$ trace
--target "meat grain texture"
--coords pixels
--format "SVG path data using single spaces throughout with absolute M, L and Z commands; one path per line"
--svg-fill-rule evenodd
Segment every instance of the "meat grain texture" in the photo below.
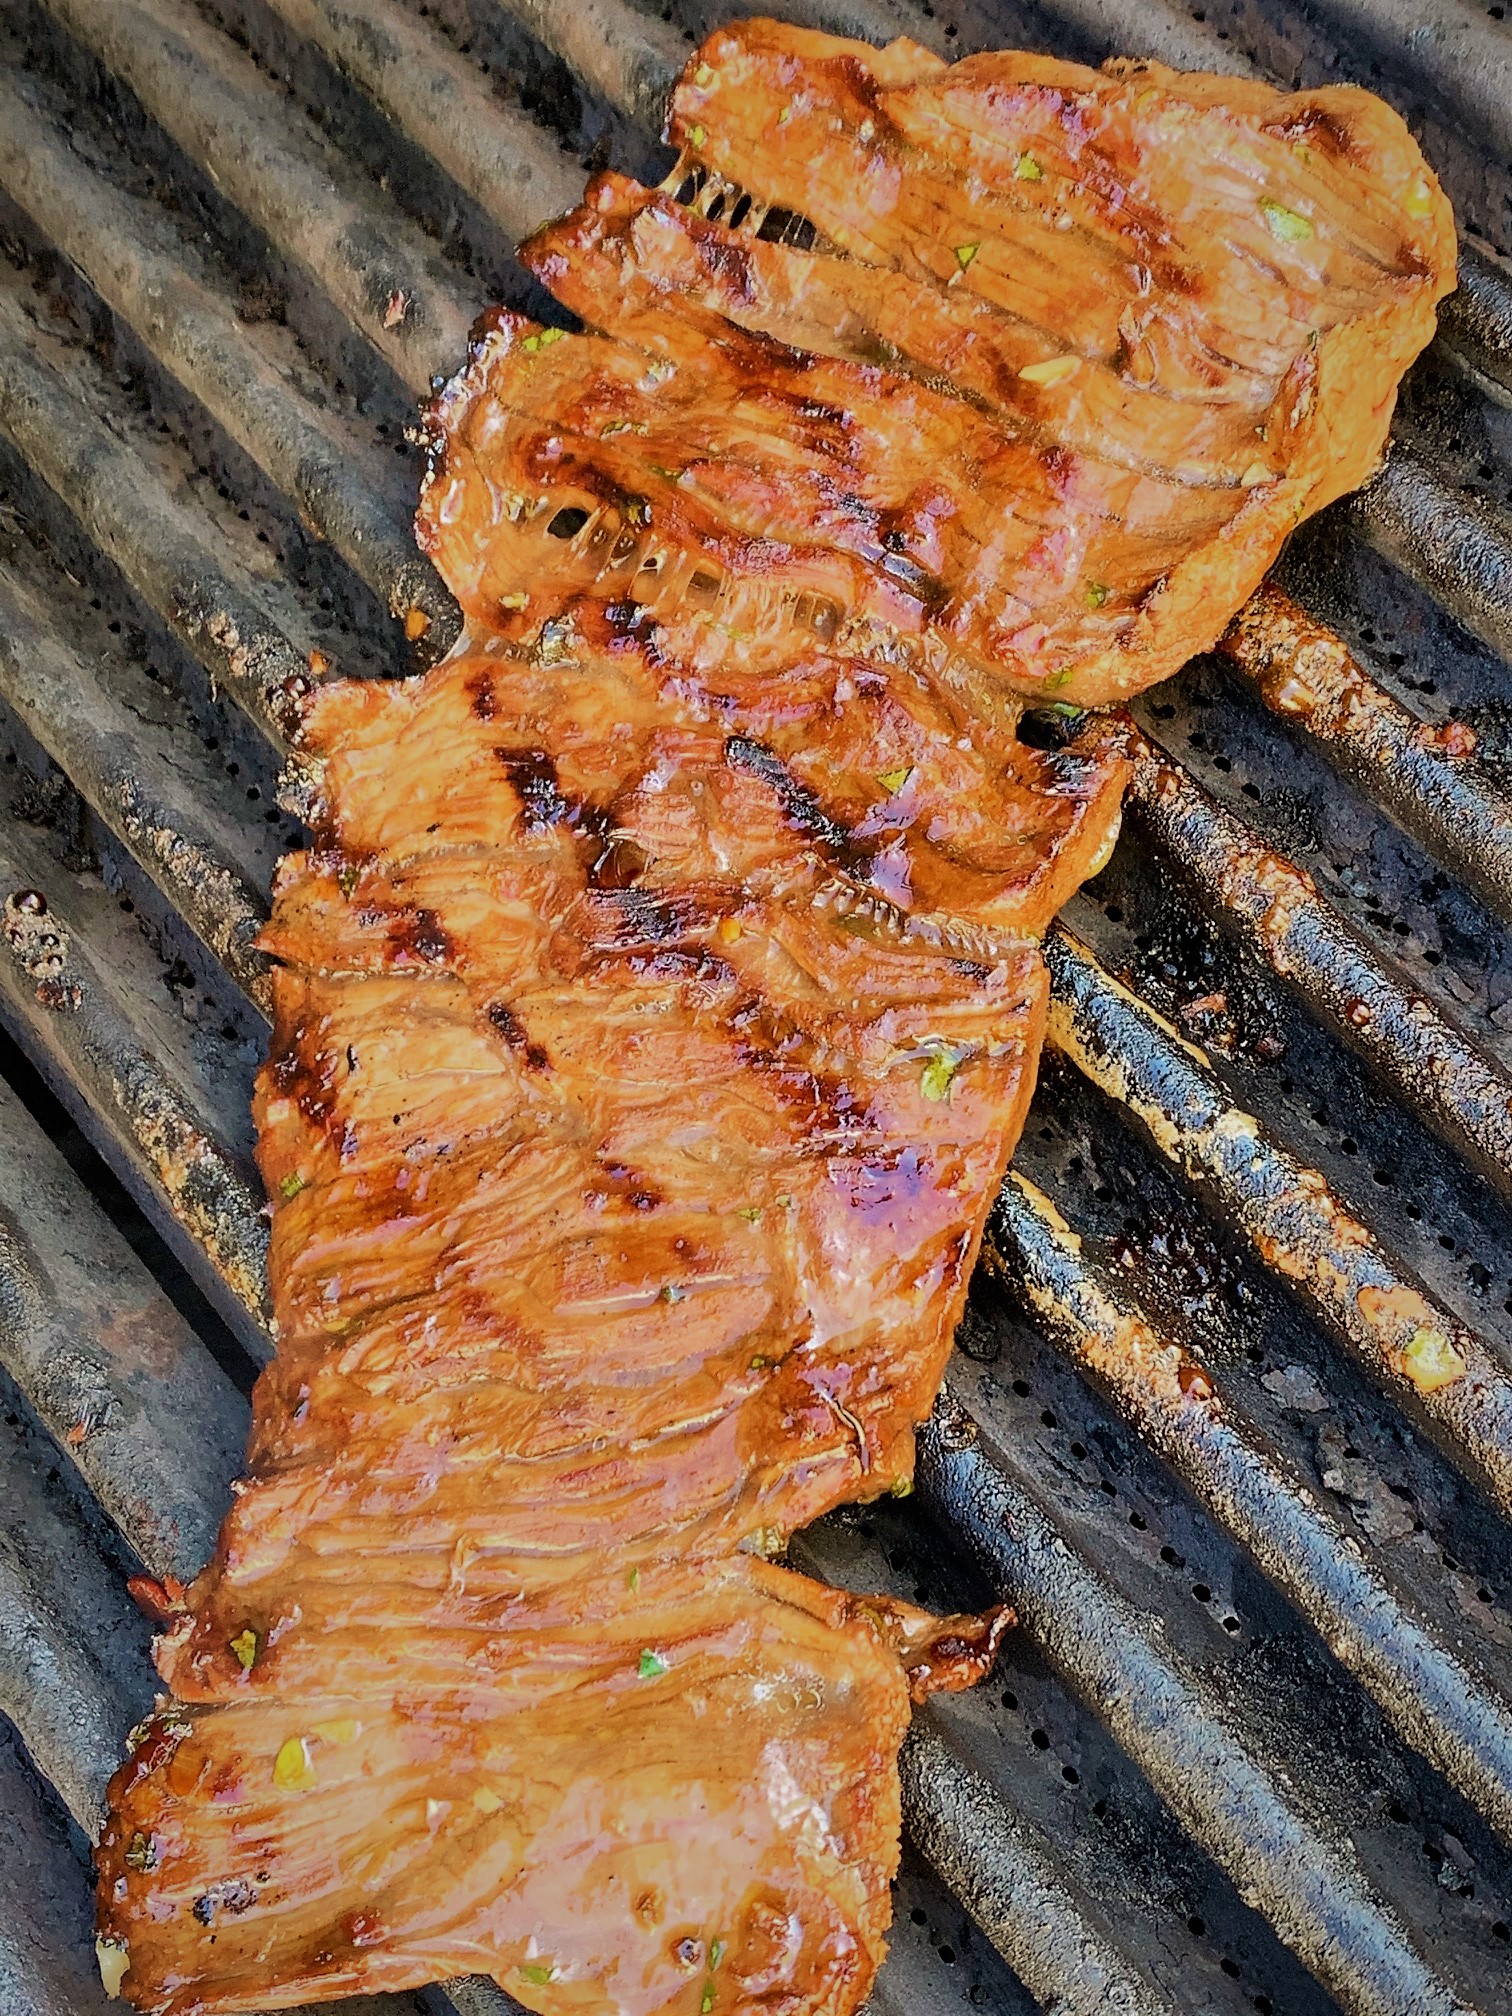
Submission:
M 943 1620 L 830 1590 L 778 1564 L 790 1534 L 835 1505 L 907 1488 L 993 1194 L 1023 1123 L 1045 1019 L 1044 927 L 1112 845 L 1125 769 L 1116 728 L 1096 721 L 1054 752 L 1016 736 L 1025 702 L 1102 703 L 1151 683 L 1217 637 L 1299 517 L 1364 478 L 1381 452 L 1399 373 L 1427 340 L 1454 267 L 1449 209 L 1400 120 L 1371 96 L 993 54 L 946 66 L 908 42 L 881 51 L 755 20 L 712 35 L 678 86 L 670 127 L 683 159 L 665 194 L 607 174 L 522 256 L 586 328 L 577 335 L 497 312 L 437 407 L 419 533 L 466 612 L 463 641 L 424 678 L 325 686 L 310 704 L 298 758 L 314 844 L 282 865 L 266 946 L 276 959 L 273 1051 L 255 1092 L 279 1351 L 257 1386 L 248 1469 L 215 1553 L 157 1646 L 167 1695 L 114 1780 L 98 1858 L 102 1968 L 144 2010 L 249 2010 L 484 1971 L 531 2009 L 644 2016 L 840 2016 L 860 2006 L 884 1951 L 909 1700 L 985 1671 L 1004 1615 Z

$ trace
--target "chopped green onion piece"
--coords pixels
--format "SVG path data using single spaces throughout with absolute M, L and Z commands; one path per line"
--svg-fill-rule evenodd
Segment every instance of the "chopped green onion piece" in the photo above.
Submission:
M 877 783 L 891 795 L 900 791 L 908 781 L 913 773 L 912 766 L 898 766 L 878 774 Z
M 1045 710 L 1069 720 L 1079 720 L 1086 710 L 1076 704 L 1063 701 L 1045 702 Z
M 700 2016 L 709 2016 L 714 2007 L 715 1993 L 713 1981 L 709 1981 L 705 1986 L 700 2004 Z
M 980 242 L 955 247 L 955 255 L 958 265 L 963 272 L 971 264 L 980 249 Z
M 632 1593 L 638 1593 L 640 1582 L 640 1568 L 636 1566 L 630 1569 L 627 1576 L 627 1585 Z
M 689 138 L 694 147 L 702 147 L 706 139 L 705 130 L 700 123 L 689 128 Z
M 726 1951 L 726 1941 L 716 1938 L 712 1943 L 710 1950 L 710 1970 L 717 1970 L 721 1963 Z
M 251 1670 L 257 1655 L 259 1644 L 257 1633 L 249 1626 L 230 1641 L 230 1648 L 244 1671 Z
M 1041 181 L 1044 176 L 1044 170 L 1032 154 L 1024 153 L 1017 157 L 1014 169 L 1014 178 L 1029 181 Z
M 124 1854 L 125 1863 L 131 1869 L 144 1873 L 150 1873 L 158 1867 L 158 1856 L 156 1840 L 152 1834 L 139 1831 L 133 1833 Z
M 1085 605 L 1090 609 L 1100 608 L 1109 598 L 1110 590 L 1104 583 L 1092 581 L 1085 586 L 1083 597 Z
M 273 1770 L 274 1781 L 282 1790 L 299 1791 L 313 1789 L 317 1783 L 316 1774 L 310 1759 L 307 1740 L 301 1736 L 294 1736 L 287 1739 L 278 1751 Z
M 1053 691 L 1067 684 L 1073 675 L 1073 667 L 1065 667 L 1046 677 L 1043 683 L 1045 690 Z
M 543 349 L 550 346 L 563 339 L 567 332 L 558 327 L 552 326 L 541 329 L 537 339 L 538 347 Z
M 283 1177 L 279 1185 L 281 1194 L 286 1201 L 291 1200 L 306 1187 L 305 1179 L 295 1171 Z
M 640 1652 L 637 1672 L 640 1679 L 652 1679 L 663 1676 L 669 1670 L 667 1661 L 655 1650 L 647 1648 Z
M 1310 219 L 1293 211 L 1271 198 L 1261 198 L 1260 208 L 1272 236 L 1283 242 L 1298 242 L 1314 236 L 1314 226 Z
M 740 1208 L 737 1215 L 747 1222 L 753 1224 L 759 1223 L 763 1214 L 761 1206 L 749 1206 Z
M 920 1089 L 925 1099 L 937 1103 L 948 1100 L 953 1080 L 963 1060 L 960 1054 L 949 1048 L 940 1048 L 926 1060 L 920 1079 Z
M 758 1354 L 749 1359 L 749 1369 L 758 1370 L 769 1369 L 773 1361 L 769 1357 Z
M 532 1963 L 521 1963 L 518 1970 L 520 1977 L 527 1983 L 534 1986 L 548 1985 L 555 1977 L 555 1967 L 549 1963 Z
M 694 73 L 694 81 L 700 88 L 706 88 L 713 80 L 716 72 L 706 63 L 700 63 Z
M 897 1478 L 890 1488 L 890 1495 L 898 1499 L 908 1498 L 912 1495 L 914 1487 L 911 1478 Z

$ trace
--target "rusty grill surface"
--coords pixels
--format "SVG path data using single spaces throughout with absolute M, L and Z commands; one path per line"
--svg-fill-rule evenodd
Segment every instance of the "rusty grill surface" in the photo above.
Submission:
M 904 31 L 949 56 L 996 45 L 1374 86 L 1410 117 L 1468 227 L 1459 292 L 1405 390 L 1389 462 L 1369 490 L 1304 529 L 1224 650 L 1143 699 L 1126 839 L 1052 935 L 1052 1044 L 1015 1176 L 1005 1188 L 912 1503 L 840 1516 L 802 1538 L 806 1566 L 953 1609 L 1001 1589 L 1022 1616 L 991 1685 L 921 1714 L 903 1760 L 908 1843 L 876 2014 L 1507 2016 L 1512 2012 L 1512 262 L 1512 37 L 1501 6 L 1415 0 L 781 0 L 763 10 L 878 41 Z M 123 1592 L 127 1572 L 189 1575 L 207 1552 L 240 1458 L 249 1383 L 265 1353 L 265 1227 L 249 1156 L 248 1084 L 267 1034 L 258 930 L 275 857 L 300 836 L 273 796 L 293 706 L 312 665 L 383 676 L 444 651 L 456 614 L 411 540 L 413 408 L 490 299 L 542 309 L 510 251 L 606 161 L 658 180 L 663 93 L 712 13 L 587 0 L 0 0 L 0 1542 L 0 2012 L 98 2011 L 86 1849 L 122 1732 L 152 1697 L 147 1630 Z M 486 2016 L 515 2006 L 488 1982 L 384 2002 L 386 2016 Z

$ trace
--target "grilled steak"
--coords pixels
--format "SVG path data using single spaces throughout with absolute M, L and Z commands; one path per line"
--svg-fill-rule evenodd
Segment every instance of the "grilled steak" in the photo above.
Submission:
M 1114 79 L 1012 56 L 943 68 L 906 44 L 877 52 L 751 22 L 707 44 L 677 94 L 691 206 L 608 176 L 525 256 L 591 328 L 571 337 L 500 311 L 437 406 L 419 530 L 469 619 L 456 651 L 421 679 L 322 688 L 301 731 L 298 786 L 315 838 L 281 868 L 270 927 L 276 1027 L 256 1097 L 279 1352 L 257 1386 L 248 1470 L 214 1555 L 157 1646 L 171 1698 L 134 1736 L 99 1849 L 102 1956 L 131 2001 L 171 2012 L 262 2008 L 482 1971 L 540 2010 L 846 2016 L 880 1961 L 899 1835 L 896 1760 L 910 1701 L 986 1671 L 1007 1613 L 947 1619 L 826 1589 L 777 1563 L 793 1531 L 840 1503 L 906 1489 L 984 1224 L 1031 1093 L 1046 1007 L 1039 934 L 1112 845 L 1125 769 L 1117 729 L 1094 723 L 1054 750 L 1017 734 L 1020 692 L 1102 693 L 1145 681 L 1219 630 L 1296 511 L 1359 474 L 1380 443 L 1397 368 L 1427 332 L 1448 242 L 1441 199 L 1392 116 L 1358 93 L 1275 94 L 1147 72 Z M 819 243 L 805 251 L 755 235 L 800 165 Z

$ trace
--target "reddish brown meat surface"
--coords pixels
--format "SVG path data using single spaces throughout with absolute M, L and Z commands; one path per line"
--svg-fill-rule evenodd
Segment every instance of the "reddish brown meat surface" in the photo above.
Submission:
M 1116 79 L 1016 56 L 943 67 L 905 44 L 880 53 L 754 22 L 710 39 L 680 87 L 674 124 L 690 156 L 743 185 L 700 184 L 698 212 L 612 176 L 525 255 L 589 330 L 571 337 L 499 312 L 438 404 L 419 531 L 468 616 L 463 642 L 424 678 L 322 688 L 306 715 L 297 767 L 314 843 L 282 866 L 265 944 L 276 960 L 273 1050 L 255 1094 L 279 1350 L 257 1386 L 248 1468 L 214 1555 L 157 1647 L 168 1695 L 113 1782 L 99 1858 L 103 1963 L 142 2009 L 250 2010 L 485 1971 L 532 2009 L 606 2016 L 850 2016 L 883 1955 L 909 1698 L 980 1676 L 1005 1617 L 943 1619 L 829 1590 L 778 1564 L 790 1534 L 835 1505 L 907 1487 L 981 1234 L 1030 1097 L 1046 1009 L 1040 933 L 1112 845 L 1125 767 L 1115 732 L 1093 725 L 1055 752 L 1017 738 L 1018 693 L 1138 685 L 1218 631 L 1296 511 L 1359 475 L 1379 445 L 1397 369 L 1426 335 L 1448 245 L 1442 200 L 1393 116 L 1358 93 L 1276 94 L 1149 71 Z M 754 235 L 766 206 L 800 201 L 824 237 L 810 253 Z M 1309 231 L 1266 225 L 1264 200 Z

